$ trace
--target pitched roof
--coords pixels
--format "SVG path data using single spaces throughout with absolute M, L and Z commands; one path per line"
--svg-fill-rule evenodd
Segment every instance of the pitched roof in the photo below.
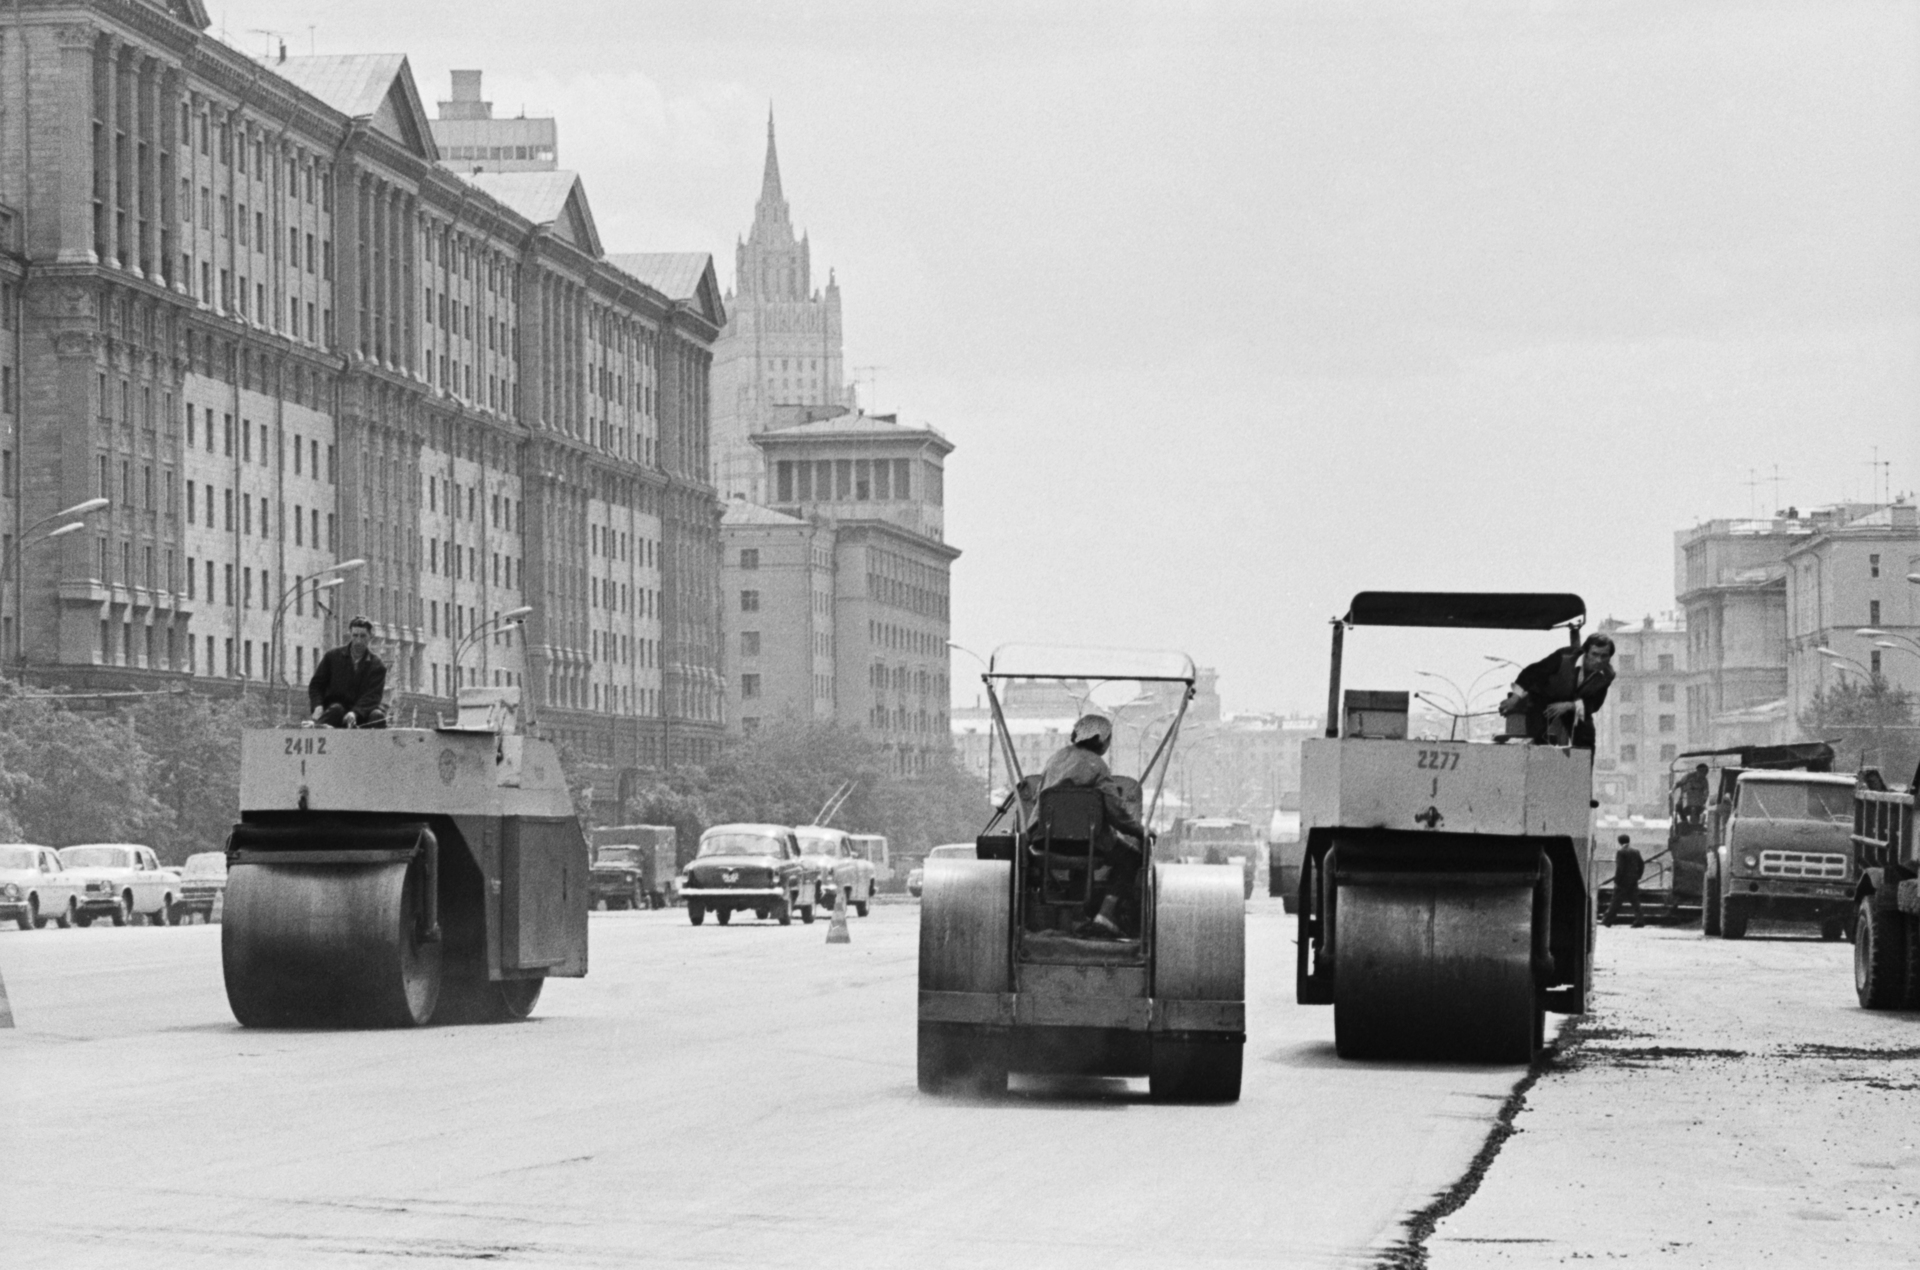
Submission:
M 536 225 L 551 226 L 558 236 L 596 257 L 603 253 L 582 183 L 575 172 L 558 170 L 529 172 L 474 172 L 461 174 L 463 179 Z
M 404 53 L 290 57 L 270 67 L 276 74 L 351 119 L 369 119 L 372 127 L 429 160 L 438 160 L 438 151 Z
M 754 526 L 801 526 L 808 522 L 741 499 L 728 501 L 721 523 L 723 527 Z
M 607 262 L 676 302 L 686 304 L 699 312 L 717 327 L 725 324 L 726 316 L 710 254 L 701 252 L 685 253 L 630 253 L 607 256 Z

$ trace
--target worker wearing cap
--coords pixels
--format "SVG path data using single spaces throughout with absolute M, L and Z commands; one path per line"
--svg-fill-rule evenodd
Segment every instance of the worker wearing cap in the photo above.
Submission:
M 1133 893 L 1137 883 L 1147 831 L 1127 803 L 1104 758 L 1112 738 L 1112 722 L 1099 714 L 1086 714 L 1073 725 L 1069 744 L 1052 755 L 1042 771 L 1041 792 L 1060 787 L 1086 787 L 1100 789 L 1107 828 L 1111 831 L 1110 848 L 1107 852 L 1107 879 L 1097 896 L 1089 901 L 1091 915 L 1081 932 L 1113 938 L 1122 934 L 1117 918 L 1120 897 Z
M 308 726 L 359 728 L 387 726 L 381 706 L 386 672 L 385 664 L 371 650 L 372 623 L 364 616 L 354 616 L 349 623 L 349 644 L 329 651 L 319 660 L 309 684 L 310 716 Z
M 1644 871 L 1644 859 L 1632 843 L 1629 835 L 1621 834 L 1617 840 L 1611 901 L 1602 925 L 1611 927 L 1619 916 L 1624 902 L 1631 902 L 1633 909 L 1632 927 L 1644 926 L 1639 887 Z

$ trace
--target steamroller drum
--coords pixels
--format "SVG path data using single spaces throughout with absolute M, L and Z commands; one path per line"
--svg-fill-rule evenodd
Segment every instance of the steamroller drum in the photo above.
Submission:
M 530 1016 L 541 994 L 544 978 L 517 979 L 493 981 L 488 979 L 483 965 L 473 965 L 456 974 L 450 968 L 445 974 L 433 1019 L 436 1025 L 492 1024 L 523 1021 Z
M 434 1015 L 442 981 L 442 945 L 420 941 L 425 869 L 418 859 L 410 862 L 339 865 L 248 863 L 236 865 L 229 876 L 222 927 L 222 956 L 228 1000 L 237 1020 L 246 1027 L 402 1027 L 423 1025 Z
M 1238 1026 L 1210 1033 L 1195 1029 L 1156 1034 L 1151 1041 L 1149 1092 L 1154 1101 L 1224 1102 L 1239 1099 L 1244 1045 L 1245 957 L 1245 900 L 1243 880 L 1227 870 L 1205 865 L 1165 864 L 1156 866 L 1154 929 L 1156 938 L 1153 995 L 1156 1002 L 1231 1002 L 1220 1011 L 1237 1014 Z
M 1533 889 L 1529 887 L 1342 885 L 1336 891 L 1334 1000 L 1336 1049 L 1342 1058 L 1432 1060 L 1527 1063 L 1539 1047 L 1542 1021 L 1531 966 Z
M 919 986 L 922 992 L 988 994 L 1006 993 L 1010 983 L 1008 939 L 1011 916 L 1011 865 L 1006 861 L 937 860 L 927 862 L 919 927 Z M 999 1094 L 1005 1091 L 1009 1048 L 1005 1028 L 930 1018 L 924 1006 L 918 1023 L 917 1082 L 923 1093 Z

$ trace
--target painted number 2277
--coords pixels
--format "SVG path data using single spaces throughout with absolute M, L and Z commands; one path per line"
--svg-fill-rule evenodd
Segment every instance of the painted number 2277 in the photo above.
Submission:
M 1421 749 L 1416 768 L 1422 770 L 1449 771 L 1458 769 L 1460 756 L 1458 751 L 1446 751 Z

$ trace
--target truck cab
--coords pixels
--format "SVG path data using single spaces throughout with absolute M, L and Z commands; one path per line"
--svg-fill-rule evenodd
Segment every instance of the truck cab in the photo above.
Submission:
M 1822 938 L 1837 940 L 1849 932 L 1857 871 L 1851 841 L 1855 780 L 1851 775 L 1806 771 L 1724 770 L 1718 797 L 1705 816 L 1708 841 L 1702 928 L 1709 937 L 1742 938 L 1752 917 L 1819 922 Z

